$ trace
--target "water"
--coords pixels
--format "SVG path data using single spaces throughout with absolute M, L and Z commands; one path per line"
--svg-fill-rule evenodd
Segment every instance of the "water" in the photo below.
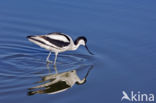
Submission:
M 51 102 L 58 103 L 84 103 L 107 102 L 112 103 L 121 101 L 122 93 L 123 90 L 129 93 L 131 91 L 139 91 L 142 93 L 152 93 L 156 94 L 156 86 L 155 82 L 156 78 L 155 74 L 156 70 L 156 42 L 155 38 L 156 30 L 155 28 L 156 24 L 156 9 L 154 0 L 149 1 L 145 0 L 120 0 L 116 1 L 110 0 L 84 0 L 86 1 L 79 0 L 75 1 L 71 0 L 27 0 L 28 1 L 20 0 L 6 0 L 0 2 L 0 62 L 0 99 L 1 103 L 13 103 L 11 102 L 20 103 L 32 103 L 36 102 L 40 103 L 44 102 L 51 103 Z M 43 77 L 55 74 L 55 69 L 52 65 L 46 66 L 45 59 L 49 52 L 29 42 L 25 37 L 29 35 L 41 34 L 45 34 L 50 32 L 63 32 L 68 34 L 74 39 L 81 35 L 88 37 L 88 46 L 95 55 L 93 56 L 89 55 L 85 49 L 81 46 L 77 51 L 71 52 L 66 52 L 59 55 L 57 67 L 57 72 L 61 74 L 75 70 L 80 78 L 81 80 L 85 76 L 89 68 L 92 67 L 88 75 L 86 83 L 82 85 L 74 85 L 66 91 L 55 94 L 48 95 L 47 93 L 41 94 L 27 95 L 31 92 L 30 88 L 41 85 L 43 83 L 36 83 L 42 80 Z M 53 59 L 54 55 L 50 58 Z

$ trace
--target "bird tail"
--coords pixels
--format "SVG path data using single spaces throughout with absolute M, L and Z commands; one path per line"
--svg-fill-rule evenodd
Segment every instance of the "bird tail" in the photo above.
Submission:
M 31 96 L 37 93 L 36 91 L 30 91 L 26 94 L 29 96 Z
M 30 35 L 29 36 L 25 37 L 29 39 L 35 36 Z

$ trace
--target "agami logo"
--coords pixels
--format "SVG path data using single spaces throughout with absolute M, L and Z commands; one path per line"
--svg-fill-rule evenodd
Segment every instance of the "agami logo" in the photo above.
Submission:
M 122 91 L 123 97 L 122 95 L 121 101 L 126 101 L 124 100 L 135 102 L 139 101 L 138 102 L 142 101 L 141 102 L 143 101 L 148 102 L 153 102 L 154 100 L 154 94 L 150 93 L 150 94 L 141 93 L 139 90 L 136 94 L 134 91 L 131 91 L 129 95 L 124 91 Z

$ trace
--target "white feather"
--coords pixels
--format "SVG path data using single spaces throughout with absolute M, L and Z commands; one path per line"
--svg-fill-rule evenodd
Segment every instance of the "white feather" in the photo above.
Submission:
M 43 38 L 39 36 L 34 36 L 36 37 L 31 37 L 33 38 L 40 41 L 45 43 L 46 44 L 50 46 L 54 46 L 52 47 L 59 48 L 48 41 Z M 37 41 L 33 42 L 37 44 Z M 41 44 L 41 43 L 40 42 L 40 44 Z M 43 45 L 44 45 L 44 44 L 43 43 Z
M 34 36 L 34 37 L 32 37 L 29 39 L 32 42 L 40 46 L 40 47 L 47 49 L 47 50 L 53 51 L 53 52 L 59 51 L 59 52 L 63 52 L 66 51 L 66 49 L 70 48 L 68 46 L 67 47 L 65 46 L 65 47 L 61 47 L 61 48 L 49 42 L 50 42 L 39 36 Z M 37 39 L 35 39 L 45 43 L 45 44 L 41 43 L 32 39 L 31 38 Z M 52 46 L 52 47 L 49 47 Z M 45 44 L 47 44 L 45 45 Z M 53 48 L 54 47 L 54 48 Z
M 50 35 L 46 35 L 46 37 L 48 37 L 52 39 L 59 40 L 65 42 L 69 42 L 69 41 L 64 35 L 52 34 Z
M 46 50 L 50 50 L 50 47 L 46 45 L 36 41 L 32 39 L 29 39 L 30 41 L 38 45 L 43 48 L 48 49 Z

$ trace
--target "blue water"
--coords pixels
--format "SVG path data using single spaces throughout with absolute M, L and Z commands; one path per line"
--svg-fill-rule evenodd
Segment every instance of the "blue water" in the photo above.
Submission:
M 156 8 L 154 0 L 99 0 L 48 0 L 4 0 L 0 2 L 0 103 L 36 103 L 34 102 L 42 103 L 44 102 L 49 103 L 96 103 L 94 102 L 103 103 L 117 103 L 121 102 L 122 92 L 123 90 L 128 93 L 132 91 L 144 93 L 152 93 L 156 95 L 156 86 L 155 82 L 156 78 L 156 39 Z M 47 68 L 45 60 L 49 52 L 30 42 L 24 37 L 29 35 L 44 34 L 51 32 L 62 32 L 69 35 L 74 39 L 81 35 L 86 36 L 88 40 L 87 44 L 90 49 L 95 55 L 93 56 L 88 54 L 84 47 L 81 47 L 76 51 L 61 53 L 58 58 L 57 67 L 57 72 L 62 73 L 67 72 L 72 70 L 76 70 L 81 79 L 84 77 L 90 67 L 93 67 L 88 76 L 85 84 L 81 85 L 74 85 L 66 91 L 55 94 L 35 94 L 31 96 L 27 95 L 30 91 L 29 88 L 39 85 L 40 84 L 35 82 L 40 81 L 45 75 L 46 77 L 50 73 L 55 74 L 55 70 L 51 64 L 50 69 Z M 50 58 L 53 59 L 54 55 Z

